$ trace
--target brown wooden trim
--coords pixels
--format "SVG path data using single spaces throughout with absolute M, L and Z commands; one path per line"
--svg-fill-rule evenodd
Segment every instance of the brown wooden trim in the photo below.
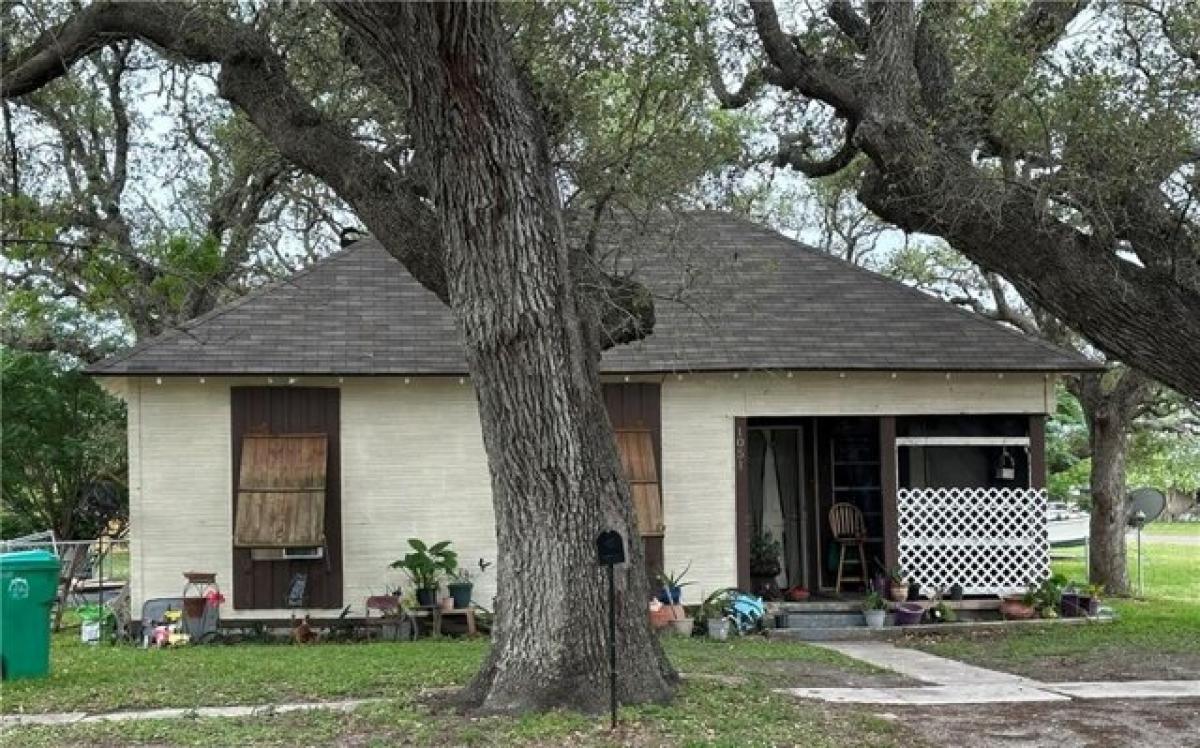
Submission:
M 881 506 L 883 518 L 884 563 L 887 568 L 891 568 L 898 563 L 898 506 L 897 502 L 898 484 L 898 474 L 896 440 L 896 416 L 883 416 L 879 418 L 881 489 Z
M 1029 467 L 1030 487 L 1038 489 L 1046 488 L 1045 433 L 1045 417 L 1041 415 L 1032 415 L 1029 419 Z
M 748 455 L 748 442 L 747 419 L 743 417 L 735 417 L 734 423 L 735 483 L 735 521 L 737 572 L 737 584 L 740 589 L 751 590 L 750 563 L 750 550 L 752 523 L 750 510 Z
M 655 476 L 652 480 L 641 481 L 629 480 L 630 488 L 635 491 L 637 486 L 654 485 L 657 490 L 659 505 L 657 513 L 658 520 L 656 529 L 641 532 L 645 557 L 646 572 L 652 588 L 657 588 L 658 579 L 664 571 L 663 544 L 662 536 L 667 530 L 663 524 L 665 491 L 662 481 L 661 389 L 659 382 L 605 382 L 601 388 L 610 423 L 615 434 L 638 433 L 648 433 L 652 439 Z M 621 451 L 621 440 L 618 436 L 618 450 Z
M 231 405 L 232 489 L 231 511 L 236 519 L 243 435 L 325 434 L 328 438 L 324 519 L 325 557 L 321 559 L 254 560 L 251 549 L 234 547 L 234 537 L 229 538 L 233 558 L 232 605 L 237 610 L 285 608 L 287 593 L 293 573 L 307 573 L 306 607 L 316 609 L 342 608 L 343 582 L 341 534 L 340 457 L 340 391 L 335 387 L 250 387 L 236 386 L 230 388 Z

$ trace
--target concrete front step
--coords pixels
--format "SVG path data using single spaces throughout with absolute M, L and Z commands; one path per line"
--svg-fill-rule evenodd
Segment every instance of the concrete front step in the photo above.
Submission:
M 906 627 L 886 626 L 881 629 L 871 629 L 861 624 L 856 626 L 826 627 L 795 627 L 766 629 L 765 634 L 769 639 L 776 640 L 817 642 L 832 641 L 883 641 L 903 637 Z
M 862 612 L 803 612 L 799 613 L 791 612 L 780 615 L 786 616 L 786 628 L 838 628 L 860 626 L 865 626 L 865 620 Z

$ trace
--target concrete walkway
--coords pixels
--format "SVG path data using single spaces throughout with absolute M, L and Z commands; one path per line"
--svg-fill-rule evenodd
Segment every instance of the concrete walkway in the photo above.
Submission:
M 293 712 L 320 710 L 350 712 L 365 704 L 379 702 L 383 699 L 353 699 L 343 701 L 296 703 L 268 705 L 178 708 L 169 708 L 146 710 L 134 710 L 95 714 L 72 712 L 0 715 L 0 730 L 11 727 L 29 725 L 57 725 L 117 721 L 216 717 L 258 717 Z
M 882 642 L 820 644 L 816 645 L 932 685 L 916 687 L 866 688 L 788 688 L 779 691 L 799 697 L 829 702 L 889 705 L 941 705 L 1070 701 L 1074 699 L 1200 698 L 1200 681 L 1150 681 L 1046 683 L 1019 676 L 974 666 L 916 650 L 901 648 Z

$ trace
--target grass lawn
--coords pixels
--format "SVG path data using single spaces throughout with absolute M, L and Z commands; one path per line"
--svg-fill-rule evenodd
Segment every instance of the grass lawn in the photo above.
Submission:
M 434 712 L 425 697 L 434 689 L 463 684 L 474 671 L 486 649 L 485 642 L 429 641 L 393 644 L 249 645 L 193 647 L 174 650 L 143 650 L 124 647 L 88 647 L 61 635 L 55 642 L 52 677 L 42 681 L 18 681 L 4 685 L 4 713 L 80 710 L 94 712 L 150 707 L 272 703 L 384 696 L 390 701 L 364 707 L 350 715 L 317 712 L 274 716 L 266 719 L 193 719 L 18 728 L 4 736 L 21 745 L 318 745 L 342 742 L 370 745 L 415 744 L 558 744 L 567 740 L 585 745 L 644 744 L 766 745 L 801 742 L 813 746 L 886 746 L 898 744 L 897 726 L 863 711 L 835 711 L 772 693 L 769 688 L 785 684 L 789 670 L 821 673 L 828 684 L 892 677 L 864 664 L 818 648 L 749 638 L 726 643 L 670 639 L 666 648 L 679 669 L 689 675 L 672 706 L 622 709 L 622 732 L 609 734 L 605 720 L 560 712 L 519 718 L 473 718 Z
M 1050 625 L 1000 634 L 985 634 L 927 637 L 909 642 L 920 649 L 985 666 L 1047 680 L 1140 679 L 1200 679 L 1200 547 L 1143 541 L 1143 569 L 1146 600 L 1106 600 L 1119 617 L 1115 623 L 1079 626 Z M 1054 570 L 1073 579 L 1086 579 L 1082 560 L 1055 561 Z M 1130 578 L 1136 584 L 1136 544 L 1129 544 Z
M 1155 522 L 1145 526 L 1143 532 L 1147 535 L 1170 535 L 1193 536 L 1200 537 L 1200 522 Z

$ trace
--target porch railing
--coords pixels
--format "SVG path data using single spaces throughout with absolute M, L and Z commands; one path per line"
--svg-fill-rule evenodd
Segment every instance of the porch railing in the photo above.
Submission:
M 901 567 L 929 594 L 959 584 L 966 594 L 1002 594 L 1023 590 L 1029 582 L 1042 580 L 1049 574 L 1049 549 L 1046 520 L 1047 496 L 1045 489 L 1019 488 L 902 488 L 897 491 L 898 511 L 898 560 Z

